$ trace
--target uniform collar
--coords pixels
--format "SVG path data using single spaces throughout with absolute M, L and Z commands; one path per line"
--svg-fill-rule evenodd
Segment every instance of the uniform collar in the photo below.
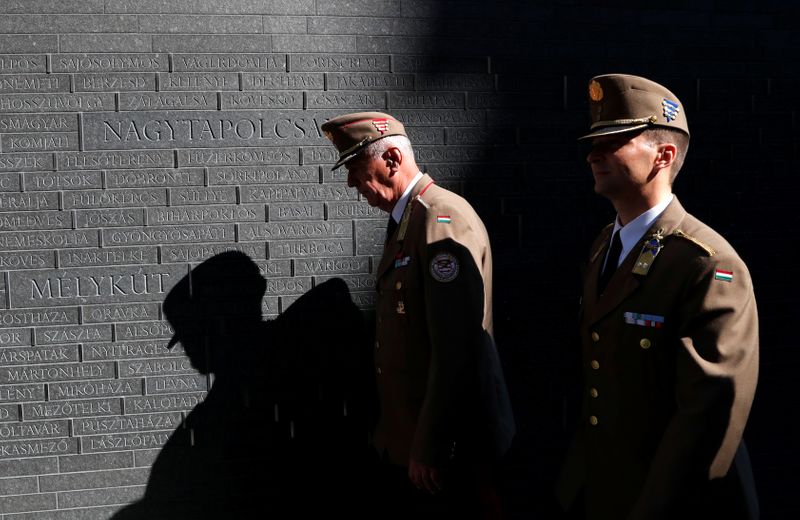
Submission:
M 618 215 L 615 221 L 612 234 L 618 232 L 620 233 L 620 239 L 622 243 L 622 250 L 618 262 L 618 266 L 626 258 L 628 254 L 641 239 L 667 207 L 674 198 L 674 194 L 670 194 L 654 206 L 646 211 L 624 226 L 620 224 Z
M 396 223 L 399 223 L 401 219 L 411 195 L 413 189 L 423 176 L 422 172 L 418 172 L 408 185 L 403 194 L 392 210 L 391 217 Z

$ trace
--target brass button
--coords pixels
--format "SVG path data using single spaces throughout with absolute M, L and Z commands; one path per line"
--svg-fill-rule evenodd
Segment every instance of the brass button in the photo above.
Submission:
M 376 340 L 375 345 L 376 350 L 380 349 L 380 344 L 378 340 L 377 342 Z
M 596 360 L 592 360 L 591 363 L 591 367 L 596 370 L 598 370 L 600 367 L 599 362 Z
M 377 374 L 380 375 L 382 374 L 382 371 L 380 367 L 377 367 Z
M 590 391 L 590 396 L 593 398 L 597 398 L 599 394 L 596 388 L 591 388 Z
M 395 285 L 396 290 L 400 290 L 402 287 L 402 283 L 401 281 L 397 281 Z
M 649 339 L 645 338 L 644 338 L 640 340 L 640 345 L 642 349 L 649 349 L 651 346 L 651 342 Z
M 591 337 L 594 342 L 598 342 L 600 339 L 600 337 L 598 333 L 596 332 L 592 332 L 591 335 Z
M 598 423 L 599 422 L 597 417 L 593 415 L 589 417 L 589 421 L 591 425 L 596 426 Z

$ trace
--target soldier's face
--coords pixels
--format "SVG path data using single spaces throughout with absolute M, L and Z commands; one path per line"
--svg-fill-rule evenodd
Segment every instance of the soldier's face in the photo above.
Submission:
M 389 213 L 395 204 L 393 187 L 391 181 L 390 170 L 383 158 L 371 158 L 362 153 L 346 163 L 345 166 L 348 170 L 347 181 L 348 186 L 355 188 L 366 199 L 370 206 L 377 207 Z
M 595 181 L 595 192 L 611 200 L 627 197 L 633 197 L 644 192 L 654 173 L 654 162 L 658 153 L 657 148 L 641 133 L 624 133 L 597 137 L 592 140 L 590 153 L 586 156 Z

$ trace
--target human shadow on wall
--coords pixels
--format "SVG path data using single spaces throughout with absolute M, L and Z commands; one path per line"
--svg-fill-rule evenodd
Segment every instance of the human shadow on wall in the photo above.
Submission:
M 180 341 L 194 368 L 211 379 L 210 389 L 204 401 L 196 406 L 166 443 L 154 463 L 143 499 L 114 515 L 114 520 L 145 519 L 234 519 L 300 516 L 323 509 L 331 513 L 354 513 L 367 481 L 366 465 L 371 386 L 362 315 L 352 302 L 347 286 L 340 278 L 321 283 L 299 298 L 274 321 L 261 321 L 261 305 L 266 283 L 256 264 L 241 252 L 227 252 L 215 256 L 196 267 L 173 288 L 164 301 L 164 314 L 176 332 L 170 346 Z

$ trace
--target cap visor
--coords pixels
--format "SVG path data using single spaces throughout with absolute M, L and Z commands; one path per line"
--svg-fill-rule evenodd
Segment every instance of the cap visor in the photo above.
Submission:
M 639 124 L 623 126 L 609 126 L 597 129 L 586 135 L 579 137 L 578 140 L 582 140 L 601 136 L 618 134 L 623 133 L 630 132 L 647 128 L 652 125 L 645 123 L 643 124 Z

